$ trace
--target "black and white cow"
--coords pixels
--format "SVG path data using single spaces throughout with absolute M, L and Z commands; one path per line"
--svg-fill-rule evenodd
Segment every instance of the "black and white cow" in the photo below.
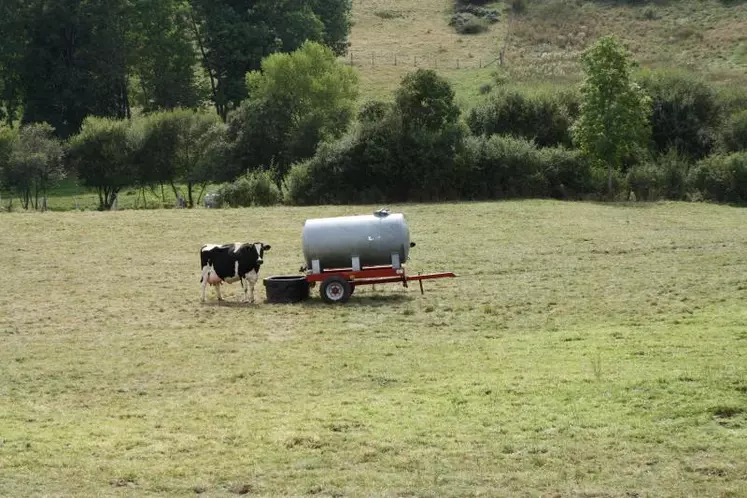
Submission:
M 254 289 L 263 260 L 264 252 L 270 250 L 271 246 L 260 242 L 254 243 L 239 243 L 218 245 L 214 244 L 207 244 L 202 246 L 200 251 L 202 272 L 201 276 L 202 292 L 202 301 L 205 301 L 207 285 L 214 286 L 218 299 L 222 300 L 220 289 L 221 283 L 233 283 L 240 280 L 244 293 L 244 301 L 247 301 L 247 291 L 250 295 L 248 301 L 254 303 Z

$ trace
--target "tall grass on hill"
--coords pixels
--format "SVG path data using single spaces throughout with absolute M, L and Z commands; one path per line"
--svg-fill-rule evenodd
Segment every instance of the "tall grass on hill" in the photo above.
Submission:
M 742 2 L 725 2 L 718 0 L 685 0 L 655 3 L 590 1 L 586 2 L 570 2 L 563 0 L 529 0 L 524 12 L 514 18 L 507 46 L 504 70 L 509 71 L 512 78 L 531 84 L 577 82 L 581 72 L 578 60 L 581 52 L 602 35 L 614 34 L 623 39 L 643 66 L 653 68 L 678 67 L 701 73 L 707 80 L 728 85 L 747 84 L 740 48 L 745 42 L 743 33 L 747 32 L 747 6 Z M 505 41 L 509 15 L 504 15 L 484 33 L 477 35 L 458 35 L 448 24 L 453 7 L 453 0 L 405 0 L 395 3 L 388 0 L 356 0 L 353 4 L 354 24 L 351 35 L 351 49 L 367 62 L 374 53 L 383 60 L 393 60 L 396 53 L 402 60 L 412 61 L 415 56 L 423 60 L 438 58 L 447 66 L 460 59 L 469 71 L 438 67 L 451 81 L 458 82 L 474 75 L 470 62 L 496 60 Z M 362 83 L 363 99 L 385 95 L 397 85 L 403 70 L 389 66 L 362 64 L 360 68 Z M 385 19 L 375 14 L 384 11 L 397 13 Z M 463 99 L 471 103 L 477 94 L 473 94 Z M 475 82 L 473 93 L 485 80 Z M 500 8 L 501 3 L 488 3 L 488 6 Z

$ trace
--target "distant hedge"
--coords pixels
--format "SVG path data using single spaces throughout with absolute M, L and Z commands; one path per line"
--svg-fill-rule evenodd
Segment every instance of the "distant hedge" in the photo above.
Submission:
M 747 204 L 747 151 L 731 154 L 719 154 L 704 159 L 697 164 L 691 173 L 689 179 L 690 189 L 702 195 L 705 200 L 739 204 Z
M 482 105 L 472 110 L 467 117 L 467 122 L 473 134 L 480 135 L 505 134 L 524 138 L 535 141 L 539 146 L 546 147 L 562 145 L 568 147 L 572 146 L 570 126 L 578 116 L 580 101 L 578 94 L 570 92 L 551 94 L 539 94 L 531 95 L 515 90 L 499 90 Z
M 402 151 L 397 140 L 388 143 L 361 136 L 351 137 L 345 141 L 323 146 L 312 160 L 294 166 L 286 179 L 285 188 L 286 202 L 293 204 L 325 204 L 391 202 L 417 198 L 443 201 L 457 199 L 483 200 L 528 197 L 580 198 L 599 190 L 591 166 L 580 152 L 562 147 L 538 148 L 531 142 L 524 139 L 494 135 L 489 137 L 465 137 L 456 147 L 452 156 L 446 156 L 438 163 L 430 161 L 428 155 L 413 168 L 413 163 L 406 160 L 418 155 L 414 150 L 408 155 L 398 156 Z M 408 165 L 411 169 L 410 173 L 398 173 Z M 428 149 L 419 148 L 420 154 Z

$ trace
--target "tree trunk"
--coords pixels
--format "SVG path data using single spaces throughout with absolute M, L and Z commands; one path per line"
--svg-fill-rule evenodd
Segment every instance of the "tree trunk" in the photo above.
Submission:
M 608 199 L 611 200 L 613 199 L 612 182 L 612 170 L 613 172 L 612 166 L 609 162 L 608 165 Z
M 216 111 L 224 123 L 227 122 L 227 112 L 224 104 L 219 103 L 218 94 L 218 86 L 220 86 L 220 77 L 214 74 L 211 68 L 204 45 L 202 37 L 196 20 L 193 13 L 190 13 L 190 17 L 197 44 L 203 59 L 203 65 L 208 74 L 214 103 Z
M 187 183 L 188 199 L 188 206 L 190 209 L 194 207 L 193 196 L 193 184 L 190 182 Z
M 180 197 L 180 193 L 177 188 L 175 184 L 172 182 L 170 184 L 172 188 L 173 192 L 175 196 L 175 200 L 178 201 Z
M 201 188 L 197 197 L 196 202 L 198 204 L 200 203 L 204 193 L 207 187 L 207 183 L 203 183 L 202 185 L 201 183 Z
M 131 111 L 129 100 L 129 91 L 128 87 L 127 78 L 124 76 L 122 84 L 122 102 L 126 119 L 130 120 L 132 116 Z
M 109 191 L 109 196 L 107 208 L 110 211 L 115 204 L 118 195 L 119 189 L 114 187 Z

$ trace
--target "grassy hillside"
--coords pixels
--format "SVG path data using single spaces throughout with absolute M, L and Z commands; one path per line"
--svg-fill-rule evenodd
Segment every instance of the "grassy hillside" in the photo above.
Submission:
M 603 205 L 542 201 L 404 207 L 417 246 L 412 252 L 411 271 L 454 270 L 460 278 L 426 283 L 426 295 L 394 285 L 358 289 L 347 306 L 331 307 L 314 300 L 298 305 L 264 305 L 261 284 L 256 306 L 200 304 L 198 247 L 207 241 L 262 240 L 272 244 L 263 275 L 293 274 L 301 263 L 300 229 L 304 218 L 367 212 L 374 207 L 338 207 L 99 213 L 5 214 L 0 225 L 0 245 L 8 256 L 0 262 L 0 350 L 0 493 L 5 496 L 284 496 L 746 496 L 747 488 L 747 360 L 744 301 L 747 297 L 746 210 L 698 204 Z M 237 283 L 224 292 L 233 301 L 241 292 Z
M 580 76 L 578 58 L 581 52 L 600 35 L 615 34 L 624 39 L 643 67 L 673 67 L 689 69 L 716 83 L 747 84 L 747 3 L 739 1 L 705 0 L 679 0 L 636 3 L 574 0 L 527 0 L 527 10 L 512 24 L 503 73 L 509 83 L 525 82 L 557 85 L 577 81 Z M 496 64 L 480 69 L 497 58 L 508 27 L 508 15 L 500 1 L 487 5 L 502 10 L 500 22 L 491 26 L 488 32 L 475 35 L 458 35 L 448 23 L 453 11 L 454 0 L 353 0 L 354 25 L 351 37 L 352 61 L 360 67 L 365 96 L 388 96 L 397 85 L 402 75 L 416 66 L 437 68 L 453 81 L 463 103 L 470 104 L 478 93 L 479 87 L 492 79 Z

